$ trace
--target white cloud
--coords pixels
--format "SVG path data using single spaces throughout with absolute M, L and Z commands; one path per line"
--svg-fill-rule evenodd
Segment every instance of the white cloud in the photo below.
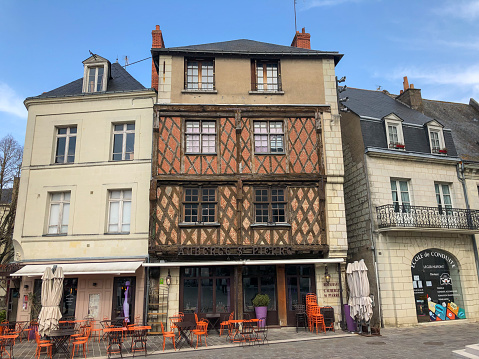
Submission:
M 303 6 L 301 6 L 301 10 L 305 10 L 317 7 L 329 7 L 339 5 L 346 3 L 358 3 L 363 1 L 365 0 L 307 0 Z
M 10 87 L 7 84 L 0 82 L 0 111 L 5 112 L 12 115 L 23 118 L 27 119 L 27 111 L 23 103 L 23 99 Z
M 438 14 L 455 17 L 467 20 L 473 20 L 479 18 L 479 0 L 471 0 L 459 1 L 455 0 L 457 1 L 452 1 L 448 2 L 446 6 L 442 6 L 442 7 L 435 10 Z
M 389 77 L 392 79 L 397 79 L 407 75 L 409 79 L 413 79 L 418 83 L 417 79 L 424 83 L 437 85 L 470 86 L 477 86 L 479 83 L 479 64 L 467 67 L 449 66 L 440 66 L 425 68 L 417 68 L 413 67 L 407 68 L 398 68 L 391 73 Z

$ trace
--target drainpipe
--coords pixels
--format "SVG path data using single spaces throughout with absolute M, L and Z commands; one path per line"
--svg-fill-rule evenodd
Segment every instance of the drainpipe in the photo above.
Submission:
M 143 321 L 143 325 L 147 325 L 148 300 L 149 302 L 149 274 L 150 268 L 148 265 L 145 269 L 145 278 L 144 282 L 145 282 L 144 286 L 145 290 L 144 295 L 145 293 L 144 306 Z M 150 257 L 148 253 L 147 262 L 148 264 L 150 261 Z
M 340 326 L 343 331 L 346 331 L 346 326 L 344 309 L 343 300 L 342 278 L 341 265 L 341 263 L 337 263 L 337 268 L 339 276 L 339 282 L 340 298 L 341 318 L 341 324 Z
M 382 309 L 381 292 L 380 287 L 378 267 L 377 260 L 378 255 L 375 240 L 373 233 L 374 228 L 373 223 L 373 213 L 371 203 L 371 195 L 369 179 L 367 165 L 367 156 L 365 152 L 364 157 L 364 164 L 366 180 L 367 188 L 368 203 L 370 219 L 371 245 L 373 251 L 373 255 L 375 275 L 376 280 L 377 292 L 378 311 L 380 318 L 380 322 L 381 328 L 384 328 L 383 316 Z
M 464 164 L 462 160 L 456 167 L 457 175 L 458 179 L 461 183 L 462 185 L 465 198 L 466 208 L 469 212 L 470 210 L 470 206 L 468 198 L 467 190 L 464 172 Z M 475 259 L 476 269 L 478 281 L 479 281 L 479 257 L 477 245 L 475 238 L 475 237 L 474 233 L 471 237 L 473 246 L 473 250 Z

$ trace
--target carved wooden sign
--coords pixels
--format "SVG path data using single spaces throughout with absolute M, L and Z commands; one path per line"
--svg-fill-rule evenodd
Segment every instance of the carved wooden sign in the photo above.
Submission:
M 180 246 L 178 249 L 178 255 L 197 256 L 211 256 L 234 255 L 238 256 L 245 255 L 292 255 L 294 252 L 292 247 L 284 246 L 231 246 L 226 247 L 222 246 Z

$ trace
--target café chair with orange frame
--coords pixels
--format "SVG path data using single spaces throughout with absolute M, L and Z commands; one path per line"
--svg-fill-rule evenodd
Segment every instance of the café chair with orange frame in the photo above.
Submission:
M 76 337 L 75 341 L 73 342 L 72 353 L 72 359 L 74 356 L 76 351 L 77 353 L 81 347 L 81 349 L 85 359 L 86 359 L 86 354 L 88 351 L 88 342 L 91 331 L 91 327 L 90 326 L 86 326 L 84 332 L 85 336 L 81 337 Z
M 326 326 L 325 328 L 324 318 L 320 311 L 320 307 L 315 307 L 312 313 L 312 325 L 313 329 L 316 328 L 316 333 L 318 333 L 318 330 L 324 332 L 326 332 Z
M 172 340 L 175 351 L 176 351 L 176 336 L 174 332 L 173 331 L 169 332 L 165 331 L 164 328 L 162 321 L 161 323 L 161 327 L 163 338 L 163 352 L 165 349 L 166 338 L 171 338 Z
M 223 333 L 223 330 L 226 328 L 227 331 L 229 326 L 230 320 L 234 320 L 234 312 L 233 312 L 229 315 L 229 319 L 220 323 L 220 330 L 219 335 L 220 337 Z
M 201 337 L 204 336 L 205 340 L 205 346 L 207 347 L 206 339 L 207 335 L 207 330 L 209 322 L 201 320 L 202 321 L 197 322 L 197 328 L 191 332 L 191 334 L 196 336 L 196 348 L 198 348 L 198 341 L 199 341 L 201 345 Z
M 52 357 L 52 349 L 53 345 L 50 341 L 46 340 L 41 340 L 39 333 L 36 330 L 35 334 L 35 338 L 37 345 L 35 356 L 37 359 L 41 356 L 42 349 L 46 348 L 46 353 L 51 359 Z

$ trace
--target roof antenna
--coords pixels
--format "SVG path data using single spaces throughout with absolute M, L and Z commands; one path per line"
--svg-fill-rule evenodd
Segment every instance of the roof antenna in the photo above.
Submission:
M 95 59 L 96 60 L 97 59 L 96 54 L 92 53 L 90 49 L 89 52 Z
M 294 2 L 294 8 L 295 24 L 295 32 L 297 32 L 297 28 L 296 13 L 296 4 L 297 0 L 293 0 Z
M 125 63 L 124 67 L 128 66 L 129 64 L 128 56 L 125 56 Z
M 116 61 L 115 63 L 118 63 L 118 56 L 117 54 Z

